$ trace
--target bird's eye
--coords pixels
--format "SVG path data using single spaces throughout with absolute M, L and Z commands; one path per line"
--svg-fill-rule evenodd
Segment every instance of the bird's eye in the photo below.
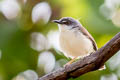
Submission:
M 62 23 L 66 23 L 68 21 L 62 21 Z
M 62 21 L 63 24 L 68 24 L 68 21 Z

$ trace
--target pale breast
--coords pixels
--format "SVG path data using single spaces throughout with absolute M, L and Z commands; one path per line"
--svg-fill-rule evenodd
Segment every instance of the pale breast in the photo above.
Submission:
M 69 57 L 73 58 L 76 57 L 80 57 L 85 56 L 89 54 L 94 51 L 93 46 L 91 41 L 81 33 L 80 32 L 70 31 L 66 31 L 64 32 L 60 32 L 60 39 L 59 37 L 60 41 L 60 47 L 64 54 Z

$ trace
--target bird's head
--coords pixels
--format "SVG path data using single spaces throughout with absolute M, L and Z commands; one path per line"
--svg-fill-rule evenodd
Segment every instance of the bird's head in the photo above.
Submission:
M 79 21 L 74 19 L 70 17 L 64 17 L 58 20 L 53 20 L 53 22 L 57 23 L 59 27 L 59 29 L 70 30 L 71 30 L 76 27 L 78 27 L 78 25 L 80 25 Z

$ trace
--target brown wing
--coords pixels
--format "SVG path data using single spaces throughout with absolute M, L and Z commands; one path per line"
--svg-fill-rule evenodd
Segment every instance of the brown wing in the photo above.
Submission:
M 84 27 L 80 26 L 80 29 L 83 33 L 85 35 L 92 41 L 93 47 L 95 51 L 98 49 L 96 43 L 94 39 L 91 35 Z

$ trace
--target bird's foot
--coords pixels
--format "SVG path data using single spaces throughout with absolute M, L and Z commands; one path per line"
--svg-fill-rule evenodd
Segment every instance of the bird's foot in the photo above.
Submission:
M 74 58 L 64 65 L 64 67 L 66 67 L 73 63 L 77 58 L 78 57 L 74 57 Z

